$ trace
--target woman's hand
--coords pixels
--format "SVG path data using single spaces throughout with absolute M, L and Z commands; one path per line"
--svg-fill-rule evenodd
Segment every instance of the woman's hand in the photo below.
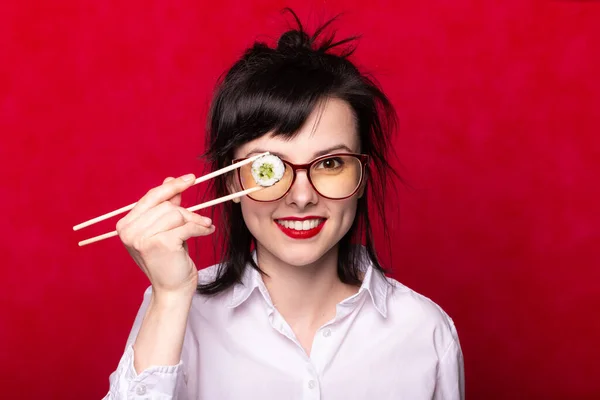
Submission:
M 210 219 L 191 212 L 181 207 L 181 193 L 193 184 L 195 177 L 191 174 L 176 179 L 167 177 L 162 185 L 150 190 L 125 217 L 118 221 L 116 229 L 128 252 L 150 280 L 155 298 L 168 297 L 191 296 L 196 289 L 198 278 L 197 268 L 189 256 L 186 241 L 191 237 L 204 236 L 213 233 L 215 229 Z

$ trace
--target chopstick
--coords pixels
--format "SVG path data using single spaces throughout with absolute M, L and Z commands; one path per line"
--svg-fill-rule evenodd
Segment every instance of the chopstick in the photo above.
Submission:
M 201 177 L 198 177 L 190 187 L 208 180 L 238 168 L 246 164 L 250 163 L 263 156 L 271 153 L 265 152 L 236 163 L 213 172 Z M 111 217 L 130 210 L 134 208 L 137 203 L 136 202 L 129 205 L 108 213 L 84 222 L 73 227 L 73 230 L 76 231 L 88 226 L 92 225 L 96 223 L 107 219 Z
M 241 197 L 253 192 L 263 189 L 265 187 L 259 186 L 258 186 L 238 192 L 213 200 L 197 205 L 188 208 L 186 209 L 193 212 L 195 211 L 215 205 L 224 202 L 231 200 L 235 198 Z M 117 231 L 107 233 L 81 241 L 78 244 L 80 247 L 89 244 L 97 242 L 108 238 L 113 237 L 118 235 Z
M 265 152 L 251 157 L 198 178 L 194 182 L 190 187 L 208 180 L 238 168 L 254 161 L 262 156 L 270 154 L 269 152 Z M 260 185 L 256 187 L 252 188 L 235 193 L 213 200 L 188 208 L 192 212 L 224 202 L 236 198 L 241 197 L 250 193 L 263 189 Z M 76 231 L 94 224 L 134 208 L 137 203 L 136 202 L 129 205 L 84 222 L 73 227 L 73 230 Z M 114 231 L 79 242 L 79 246 L 83 246 L 92 243 L 108 238 L 116 236 L 118 232 Z

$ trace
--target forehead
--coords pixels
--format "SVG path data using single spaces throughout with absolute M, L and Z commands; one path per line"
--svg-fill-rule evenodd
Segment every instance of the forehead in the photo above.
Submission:
M 357 126 L 354 114 L 348 103 L 338 99 L 327 99 L 314 109 L 304 124 L 293 138 L 287 139 L 282 136 L 275 136 L 267 134 L 243 145 L 236 149 L 234 153 L 234 158 L 243 158 L 259 152 L 267 151 L 281 155 L 285 160 L 295 163 L 306 163 L 315 158 L 320 152 L 339 146 L 344 146 L 349 149 L 334 150 L 337 152 L 360 152 L 360 146 Z

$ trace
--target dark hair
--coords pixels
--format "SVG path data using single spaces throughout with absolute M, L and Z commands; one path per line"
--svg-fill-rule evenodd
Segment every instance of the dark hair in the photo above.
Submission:
M 234 149 L 269 132 L 291 139 L 322 99 L 335 98 L 348 102 L 355 114 L 360 140 L 361 152 L 370 156 L 371 161 L 368 166 L 366 193 L 358 200 L 356 217 L 348 233 L 340 240 L 337 271 L 341 282 L 357 285 L 361 284 L 360 258 L 363 240 L 368 256 L 376 269 L 385 272 L 378 260 L 374 249 L 368 205 L 369 198 L 375 201 L 384 232 L 387 237 L 384 203 L 387 178 L 397 176 L 385 157 L 391 147 L 391 136 L 396 124 L 396 115 L 389 101 L 373 80 L 360 72 L 348 58 L 354 51 L 355 36 L 335 42 L 335 32 L 325 37 L 323 32 L 336 18 L 319 27 L 311 37 L 305 32 L 299 19 L 292 10 L 286 9 L 292 14 L 298 27 L 283 33 L 274 48 L 256 41 L 231 68 L 219 83 L 209 112 L 206 156 L 214 170 L 231 165 Z M 240 203 L 226 202 L 221 208 L 221 262 L 214 281 L 200 284 L 197 291 L 202 294 L 216 294 L 240 282 L 247 264 L 263 273 L 252 259 L 252 249 L 257 243 L 244 223 Z M 228 194 L 227 176 L 212 180 L 211 194 L 217 198 Z

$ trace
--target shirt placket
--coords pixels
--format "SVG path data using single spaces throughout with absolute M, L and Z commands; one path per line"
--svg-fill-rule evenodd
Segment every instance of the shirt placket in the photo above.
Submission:
M 269 317 L 272 327 L 278 332 L 294 343 L 302 354 L 303 361 L 305 364 L 305 368 L 301 371 L 302 389 L 302 400 L 321 400 L 321 392 L 319 374 L 317 369 L 310 357 L 307 356 L 292 330 L 279 312 L 278 312 L 273 308 L 269 310 Z
M 360 293 L 344 302 L 337 305 L 335 318 L 318 329 L 313 340 L 310 358 L 306 355 L 301 344 L 297 339 L 290 326 L 276 309 L 272 303 L 268 294 L 265 288 L 261 288 L 261 291 L 268 304 L 268 309 L 267 314 L 272 327 L 278 332 L 294 343 L 302 353 L 306 364 L 303 375 L 302 384 L 303 388 L 302 395 L 303 400 L 321 400 L 321 378 L 325 368 L 330 361 L 337 348 L 341 345 L 341 341 L 353 318 L 348 318 L 352 313 L 356 312 L 364 301 L 364 293 Z
M 303 392 L 303 400 L 314 400 L 321 399 L 322 387 L 322 378 L 328 365 L 341 345 L 347 331 L 352 323 L 352 314 L 358 311 L 363 301 L 363 296 L 358 296 L 348 302 L 338 305 L 336 311 L 336 315 L 334 319 L 320 328 L 316 333 L 312 345 L 310 357 L 307 357 L 307 363 L 306 368 L 307 374 L 304 380 L 305 386 Z

